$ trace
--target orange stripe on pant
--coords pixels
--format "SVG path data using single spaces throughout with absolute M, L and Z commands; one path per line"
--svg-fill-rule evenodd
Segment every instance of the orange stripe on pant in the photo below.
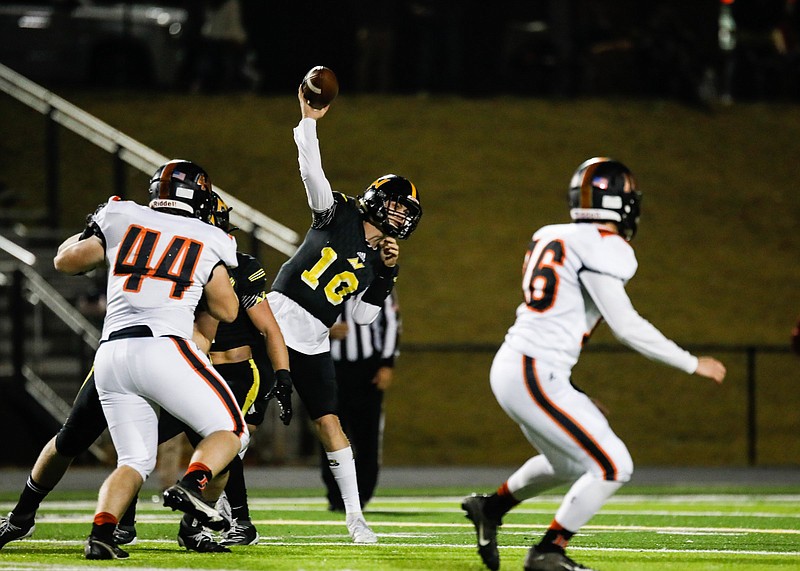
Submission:
M 611 458 L 596 441 L 589 432 L 580 425 L 577 421 L 551 401 L 543 390 L 536 371 L 535 359 L 523 355 L 523 374 L 527 390 L 535 403 L 587 453 L 602 469 L 604 480 L 613 481 L 617 480 L 617 469 Z
M 209 369 L 206 365 L 193 351 L 185 339 L 174 337 L 170 337 L 187 363 L 191 366 L 206 383 L 218 396 L 225 406 L 233 421 L 235 435 L 240 436 L 244 433 L 245 427 L 243 416 L 239 407 L 224 381 L 213 371 Z

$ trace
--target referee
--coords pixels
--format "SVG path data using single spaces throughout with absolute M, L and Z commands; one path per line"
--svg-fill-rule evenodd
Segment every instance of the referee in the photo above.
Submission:
M 377 483 L 381 461 L 383 429 L 384 424 L 383 403 L 384 392 L 392 384 L 394 362 L 398 352 L 398 344 L 401 325 L 395 290 L 386 299 L 378 317 L 370 325 L 357 325 L 353 322 L 352 313 L 354 298 L 346 300 L 344 310 L 336 323 L 330 329 L 331 353 L 335 366 L 338 394 L 338 415 L 344 431 L 354 450 L 358 486 L 362 508 L 366 505 L 373 495 Z M 323 450 L 320 456 L 321 475 L 327 490 L 330 511 L 345 511 L 339 489 L 328 465 L 328 459 Z

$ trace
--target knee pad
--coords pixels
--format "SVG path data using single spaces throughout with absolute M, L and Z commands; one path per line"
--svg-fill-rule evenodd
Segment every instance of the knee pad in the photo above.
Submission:
M 629 461 L 622 465 L 617 465 L 617 474 L 616 481 L 623 483 L 629 482 L 632 476 L 634 469 L 633 463 L 629 456 Z
M 625 446 L 621 451 L 619 451 L 614 455 L 613 460 L 616 471 L 615 481 L 622 483 L 627 483 L 631 478 L 634 469 L 632 457 Z
M 145 457 L 136 458 L 128 457 L 119 457 L 117 464 L 118 467 L 127 466 L 138 472 L 141 476 L 144 482 L 154 470 L 156 465 L 157 455 L 154 453 Z

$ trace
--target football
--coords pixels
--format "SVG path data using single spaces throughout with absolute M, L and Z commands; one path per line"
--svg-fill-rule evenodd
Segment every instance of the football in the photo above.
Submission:
M 338 94 L 339 88 L 338 80 L 334 72 L 329 68 L 322 66 L 315 66 L 305 74 L 301 86 L 303 96 L 308 104 L 315 109 L 322 109 L 331 103 Z

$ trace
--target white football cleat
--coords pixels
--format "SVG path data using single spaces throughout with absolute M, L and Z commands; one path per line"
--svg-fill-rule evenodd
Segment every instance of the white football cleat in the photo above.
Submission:
M 370 528 L 364 519 L 362 515 L 352 517 L 348 516 L 346 522 L 349 533 L 354 543 L 359 544 L 374 544 L 378 542 L 377 536 Z

